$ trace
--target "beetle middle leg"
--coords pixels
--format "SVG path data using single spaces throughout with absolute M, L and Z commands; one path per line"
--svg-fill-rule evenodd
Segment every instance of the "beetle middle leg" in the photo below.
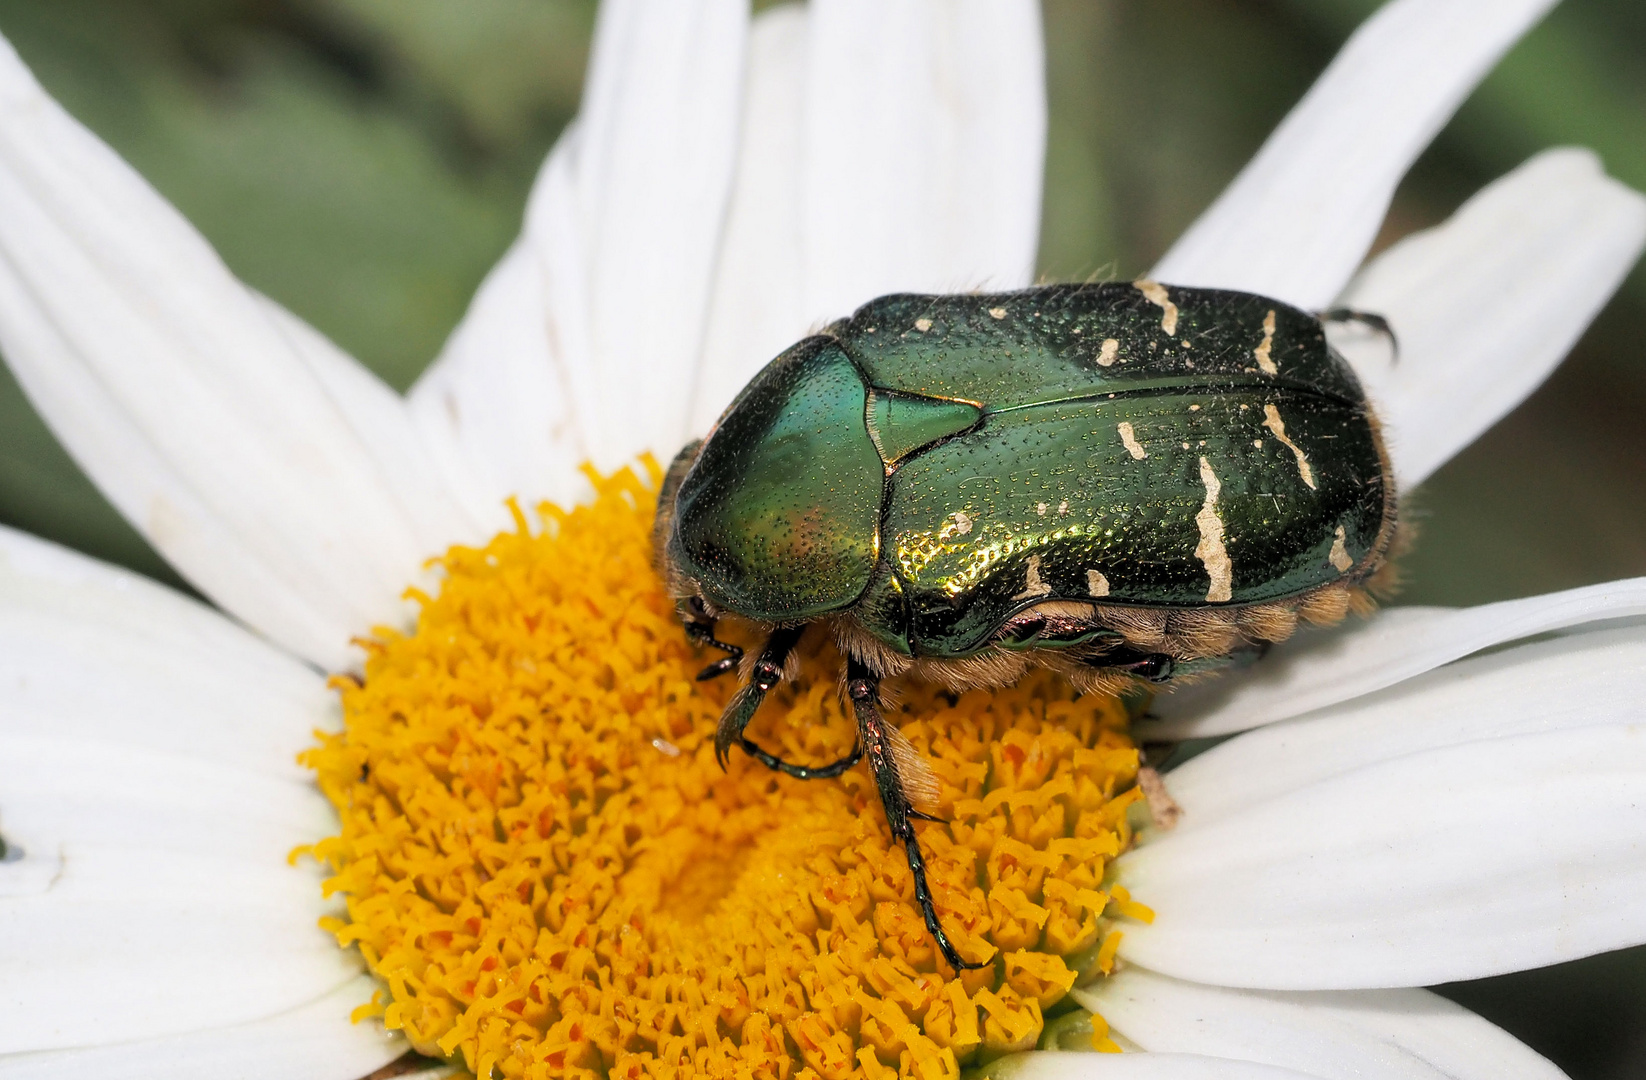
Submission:
M 963 960 L 943 928 L 935 908 L 927 879 L 924 860 L 912 822 L 916 818 L 932 820 L 912 807 L 896 762 L 892 735 L 879 709 L 879 678 L 864 664 L 854 658 L 847 661 L 847 691 L 857 718 L 859 747 L 868 759 L 893 837 L 903 844 L 913 880 L 915 896 L 926 926 L 946 961 L 957 971 L 985 967 L 987 963 L 971 963 Z

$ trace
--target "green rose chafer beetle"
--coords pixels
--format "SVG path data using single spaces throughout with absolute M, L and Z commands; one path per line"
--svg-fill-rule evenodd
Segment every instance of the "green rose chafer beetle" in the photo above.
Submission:
M 1326 341 L 1321 318 L 1356 318 L 1388 330 L 1378 317 L 1338 311 L 1316 316 L 1260 295 L 1141 282 L 1042 286 L 1010 294 L 887 295 L 789 348 L 754 376 L 704 439 L 687 446 L 671 465 L 660 494 L 654 545 L 689 635 L 728 653 L 699 677 L 735 670 L 743 651 L 715 639 L 716 620 L 734 615 L 759 627 L 766 641 L 720 721 L 715 746 L 723 764 L 734 743 L 770 767 L 799 778 L 835 777 L 867 757 L 893 834 L 905 846 L 925 923 L 951 966 L 968 967 L 944 932 L 930 895 L 915 830 L 930 771 L 880 712 L 879 680 L 908 673 L 958 690 L 1011 684 L 1033 665 L 1055 668 L 1083 690 L 1117 690 L 1138 679 L 1157 683 L 1225 665 L 1291 635 L 1299 619 L 1332 624 L 1363 599 L 1362 587 L 1385 566 L 1396 524 L 1391 465 L 1360 384 Z M 765 695 L 780 681 L 805 628 L 826 623 L 846 658 L 845 688 L 858 721 L 858 749 L 827 766 L 780 761 L 743 733 Z

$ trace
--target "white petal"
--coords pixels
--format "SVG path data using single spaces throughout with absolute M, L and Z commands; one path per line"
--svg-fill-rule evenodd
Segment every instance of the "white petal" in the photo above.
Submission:
M 26 736 L 0 736 L 0 826 L 9 844 L 46 853 L 63 844 L 89 843 L 176 852 L 235 860 L 257 856 L 278 869 L 291 849 L 337 832 L 336 818 L 313 785 L 262 776 L 236 768 L 125 746 Z M 308 907 L 319 911 L 318 895 Z
M 1120 879 L 1157 912 L 1154 924 L 1127 929 L 1120 955 L 1146 967 L 1195 982 L 1273 989 L 1350 989 L 1432 984 L 1542 966 L 1646 942 L 1645 859 L 1646 730 L 1638 697 L 1628 708 L 1637 722 L 1489 739 L 1407 755 L 1341 774 L 1159 840 L 1122 857 Z M 1569 680 L 1546 690 L 1551 696 L 1583 692 Z
M 1150 709 L 1161 720 L 1138 725 L 1143 739 L 1168 741 L 1227 734 L 1298 716 L 1381 690 L 1475 652 L 1521 638 L 1601 620 L 1646 615 L 1646 577 L 1462 609 L 1417 607 L 1383 610 L 1364 621 L 1335 631 L 1307 633 L 1275 646 L 1254 668 L 1159 696 Z
M 1174 245 L 1150 276 L 1175 284 L 1239 289 L 1277 297 L 1307 309 L 1324 308 L 1335 298 L 1362 259 L 1384 217 L 1396 186 L 1415 159 L 1500 56 L 1552 6 L 1555 0 L 1392 0 L 1360 27 L 1307 94 L 1225 192 Z
M 328 993 L 294 1009 L 241 1024 L 113 1045 L 0 1056 L 0 1080 L 55 1080 L 67 1076 L 96 1077 L 100 1080 L 145 1080 L 157 1076 L 246 1080 L 357 1080 L 407 1052 L 403 1037 L 386 1032 L 379 1021 L 349 1022 L 351 1009 L 370 1000 L 376 984 L 369 976 L 359 974 Z
M 806 83 L 802 223 L 805 252 L 803 314 L 810 319 L 840 318 L 868 299 L 889 292 L 1019 288 L 1031 282 L 1038 232 L 1045 130 L 1043 55 L 1038 5 L 1028 0 L 821 0 L 811 5 Z
M 759 367 L 810 330 L 849 313 L 862 302 L 889 291 L 1021 287 L 1031 280 L 1038 230 L 1045 115 L 1039 12 L 1032 3 L 832 0 L 772 10 L 757 20 L 751 52 L 740 155 L 693 412 L 692 433 L 702 433 Z
M 1073 993 L 1083 1006 L 1101 1015 L 1113 1031 L 1145 1051 L 1187 1053 L 1254 1061 L 1295 1069 L 1331 1080 L 1559 1080 L 1565 1075 L 1551 1063 L 1484 1019 L 1433 993 L 1417 989 L 1303 993 L 1240 990 L 1185 982 L 1132 966 Z
M 1636 262 L 1646 241 L 1646 197 L 1605 175 L 1597 158 L 1586 150 L 1558 149 L 1541 154 L 1478 193 L 1444 225 L 1408 237 L 1369 263 L 1341 299 L 1345 305 L 1383 314 L 1392 324 L 1400 345 L 1399 361 L 1391 366 L 1385 345 L 1351 329 L 1333 334 L 1333 340 L 1355 365 L 1380 409 L 1399 480 L 1406 490 L 1419 483 L 1529 395 L 1558 364 Z
M 756 18 L 750 37 L 738 164 L 711 300 L 706 340 L 694 392 L 689 435 L 703 434 L 757 370 L 812 327 L 803 305 L 806 248 L 801 229 L 802 158 L 808 10 L 800 5 L 783 5 Z
M 1157 1080 L 1325 1080 L 1289 1069 L 1251 1062 L 1188 1054 L 1154 1053 L 1102 1054 L 1094 1053 L 1033 1051 L 996 1061 L 989 1067 L 988 1074 L 998 1080 Z
M 474 478 L 462 462 L 439 453 L 438 444 L 431 447 L 410 414 L 404 399 L 313 327 L 277 303 L 259 294 L 258 300 L 330 398 L 338 403 L 343 418 L 357 437 L 359 447 L 376 471 L 376 481 L 398 506 L 414 531 L 419 549 L 435 555 L 455 543 L 477 544 L 490 538 L 511 520 L 501 500 L 479 496 Z
M 227 609 L 290 648 L 334 668 L 349 661 L 347 637 L 400 614 L 399 594 L 425 557 L 463 530 L 434 479 L 394 474 L 399 458 L 373 455 L 372 442 L 389 414 L 381 389 L 363 371 L 340 376 L 341 354 L 317 362 L 317 334 L 296 335 L 293 318 L 272 315 L 266 302 L 236 281 L 201 237 L 123 162 L 44 94 L 8 45 L 0 48 L 0 345 L 27 393 L 80 464 L 128 519 L 191 581 Z
M 476 457 L 477 471 L 528 499 L 578 490 L 569 464 L 586 457 L 608 470 L 650 447 L 669 453 L 683 442 L 723 220 L 734 168 L 747 21 L 746 4 L 735 0 L 619 0 L 601 5 L 581 114 L 552 153 L 534 189 L 521 242 L 492 277 L 443 356 L 412 392 L 424 424 L 448 428 L 448 441 Z
M 1636 722 L 1646 705 L 1646 626 L 1634 625 L 1586 630 L 1465 660 L 1325 712 L 1252 731 L 1206 752 L 1166 774 L 1170 790 L 1185 812 L 1177 830 L 1190 830 L 1221 821 L 1259 803 L 1373 764 L 1440 748 L 1524 734 L 1567 731 L 1590 726 Z
M 288 851 L 336 832 L 336 818 L 293 758 L 315 727 L 335 727 L 337 710 L 319 675 L 215 613 L 136 575 L 7 530 L 0 530 L 0 831 L 12 857 L 0 869 L 0 1053 L 121 1041 L 246 1021 L 299 1006 L 347 979 L 359 964 L 315 925 L 323 911 L 318 868 L 286 866 Z
M 447 341 L 439 358 L 425 371 L 408 395 L 408 407 L 431 449 L 474 475 L 477 492 L 493 503 L 517 494 L 528 506 L 544 498 L 570 505 L 580 492 L 575 469 L 587 455 L 573 417 L 550 332 L 550 314 L 542 259 L 528 236 L 515 242 L 482 284 L 461 324 Z M 539 200 L 552 175 L 547 166 L 534 187 L 533 201 Z M 561 141 L 576 137 L 570 128 Z
M 335 699 L 319 674 L 215 612 L 138 575 L 0 527 L 0 736 L 60 739 L 67 743 L 154 750 L 280 779 L 307 783 L 311 775 L 295 763 L 295 754 L 312 744 L 314 728 L 336 729 L 340 719 Z M 7 808 L 0 788 L 0 814 Z
M 61 1048 L 142 1039 L 249 1021 L 297 1007 L 343 982 L 360 968 L 357 954 L 345 952 L 315 924 L 322 910 L 318 897 L 320 873 L 310 865 L 293 869 L 267 843 L 248 847 L 245 853 L 204 856 L 147 844 L 63 842 L 55 852 L 61 870 L 45 892 L 0 898 L 0 1052 Z M 25 846 L 41 842 L 26 834 Z

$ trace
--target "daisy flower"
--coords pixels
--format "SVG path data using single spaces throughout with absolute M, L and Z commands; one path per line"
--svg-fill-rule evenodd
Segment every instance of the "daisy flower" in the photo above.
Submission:
M 813 324 L 887 291 L 1023 287 L 1033 274 L 1044 129 L 1040 31 L 1035 4 L 827 0 L 750 17 L 738 0 L 609 0 L 600 13 L 582 111 L 542 168 L 519 236 L 422 382 L 399 398 L 303 321 L 236 281 L 188 223 L 44 93 L 8 47 L 0 56 L 0 348 L 39 411 L 102 491 L 224 615 L 130 574 L 9 530 L 0 537 L 0 1078 L 59 1074 L 361 1077 L 416 1046 L 502 1075 L 948 1075 L 986 1060 L 997 1074 L 1179 1077 L 1546 1077 L 1559 1071 L 1500 1030 L 1417 986 L 1544 965 L 1646 941 L 1642 733 L 1646 581 L 1625 582 L 1466 610 L 1402 609 L 1283 645 L 1248 675 L 1159 699 L 1143 739 L 1245 732 L 1168 774 L 1181 822 L 1132 834 L 1137 755 L 1117 703 L 1033 678 L 1016 690 L 949 701 L 910 687 L 905 726 L 950 788 L 951 823 L 922 832 L 961 940 L 1001 963 L 955 979 L 939 974 L 861 777 L 805 786 L 738 763 L 722 777 L 703 740 L 724 690 L 691 684 L 692 657 L 646 564 L 646 484 L 629 463 L 700 433 L 759 365 Z M 1361 265 L 1399 178 L 1460 101 L 1551 0 L 1393 0 L 1364 25 L 1250 165 L 1150 274 L 1165 283 L 1245 288 L 1312 309 L 1342 304 L 1386 315 L 1402 350 L 1349 328 L 1333 332 L 1379 406 L 1402 487 L 1415 486 L 1541 383 L 1646 244 L 1646 203 L 1581 150 L 1547 151 L 1480 192 L 1447 221 Z M 832 685 L 800 683 L 766 735 L 818 761 L 842 734 Z M 1011 1050 L 1149 1050 L 1116 1056 Z

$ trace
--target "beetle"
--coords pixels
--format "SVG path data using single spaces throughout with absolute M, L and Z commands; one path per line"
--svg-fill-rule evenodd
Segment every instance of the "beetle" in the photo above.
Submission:
M 936 778 L 881 711 L 880 680 L 908 674 L 957 690 L 1011 684 L 1032 666 L 1055 668 L 1085 692 L 1182 679 L 1238 662 L 1291 635 L 1298 621 L 1338 622 L 1386 563 L 1396 524 L 1394 475 L 1374 416 L 1354 372 L 1326 340 L 1322 320 L 1355 319 L 1388 332 L 1380 317 L 1338 309 L 1316 316 L 1271 298 L 1225 290 L 1175 287 L 1147 281 L 1043 286 L 1006 294 L 886 295 L 788 348 L 752 378 L 704 438 L 685 447 L 665 474 L 654 529 L 655 554 L 691 638 L 727 653 L 698 676 L 707 679 L 739 668 L 742 650 L 715 637 L 717 621 L 732 615 L 757 627 L 765 641 L 717 725 L 715 748 L 723 768 L 733 744 L 771 768 L 801 779 L 836 777 L 866 757 L 893 835 L 905 848 L 924 922 L 950 966 L 965 968 L 933 905 L 913 821 L 922 818 Z M 811 767 L 778 759 L 744 734 L 763 697 L 784 678 L 803 632 L 815 622 L 828 626 L 845 658 L 844 686 L 858 725 L 857 748 L 841 761 Z

